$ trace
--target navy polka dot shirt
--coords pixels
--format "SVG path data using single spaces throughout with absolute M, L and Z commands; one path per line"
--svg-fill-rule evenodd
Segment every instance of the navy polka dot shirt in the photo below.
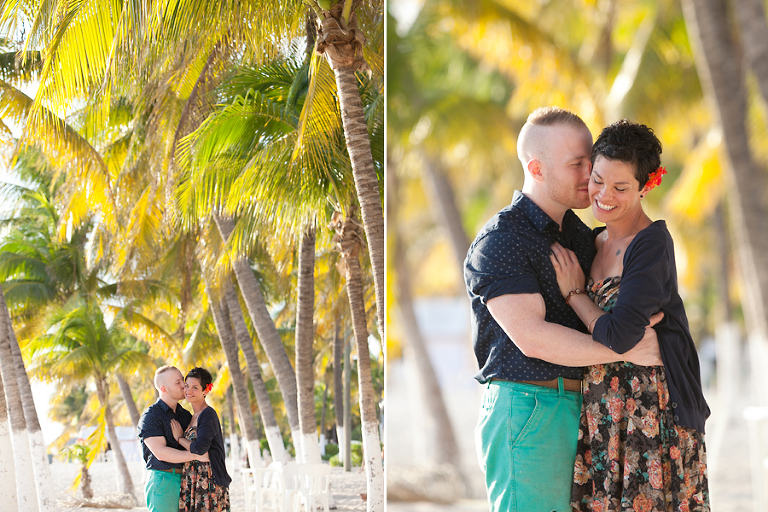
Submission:
M 487 307 L 487 300 L 503 295 L 539 293 L 543 297 L 546 308 L 545 320 L 585 332 L 586 328 L 572 309 L 566 305 L 557 285 L 556 275 L 549 258 L 550 247 L 555 241 L 575 252 L 587 276 L 596 252 L 593 232 L 571 210 L 567 211 L 563 219 L 563 230 L 531 200 L 520 191 L 516 191 L 511 204 L 503 209 L 487 222 L 471 245 L 465 262 L 464 277 L 471 303 L 473 346 L 480 370 L 474 378 L 483 384 L 493 378 L 512 381 L 539 381 L 557 378 L 582 379 L 582 368 L 565 367 L 526 357 L 516 346 L 494 319 Z

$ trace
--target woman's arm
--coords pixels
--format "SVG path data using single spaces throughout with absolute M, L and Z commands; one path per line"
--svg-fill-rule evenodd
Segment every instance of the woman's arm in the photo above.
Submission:
M 666 240 L 658 235 L 665 233 L 655 229 L 645 233 L 632 244 L 621 277 L 621 286 L 617 301 L 610 313 L 606 314 L 586 296 L 579 294 L 572 294 L 568 302 L 593 334 L 593 339 L 620 354 L 626 353 L 638 344 L 645 334 L 645 328 L 654 318 L 669 298 L 669 284 L 670 260 L 666 245 Z M 575 257 L 571 252 L 558 246 L 553 246 L 552 260 L 558 277 L 558 283 L 564 298 L 574 289 L 583 287 L 583 275 L 579 266 L 572 263 Z
M 597 319 L 593 328 L 593 338 L 608 347 L 620 353 L 630 350 L 642 336 L 642 328 L 651 316 L 662 309 L 669 301 L 674 284 L 671 280 L 673 271 L 672 266 L 673 258 L 668 251 L 666 231 L 654 226 L 638 236 L 629 249 L 624 263 L 619 294 L 616 302 L 609 315 L 605 315 Z
M 216 434 L 216 423 L 218 423 L 218 417 L 212 407 L 209 406 L 199 414 L 197 425 L 197 436 L 195 441 L 190 441 L 186 439 L 180 439 L 179 443 L 193 453 L 198 454 L 203 454 L 207 453 Z

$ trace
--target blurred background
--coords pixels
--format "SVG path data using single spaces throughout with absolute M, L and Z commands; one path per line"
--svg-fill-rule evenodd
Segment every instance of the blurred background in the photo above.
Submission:
M 768 209 L 765 202 L 768 185 L 768 23 L 764 0 L 627 1 L 623 0 L 389 0 L 387 22 L 387 229 L 388 257 L 387 360 L 387 465 L 389 510 L 487 510 L 483 478 L 476 460 L 473 434 L 481 393 L 469 330 L 469 305 L 462 277 L 463 260 L 470 243 L 485 221 L 510 202 L 514 191 L 522 186 L 523 172 L 516 155 L 516 136 L 529 113 L 539 106 L 558 105 L 580 114 L 596 137 L 603 126 L 624 117 L 652 126 L 664 146 L 662 161 L 668 172 L 661 186 L 644 200 L 651 219 L 666 219 L 675 241 L 680 286 L 702 365 L 702 377 L 713 414 L 706 425 L 712 510 L 767 510 L 766 385 L 762 377 L 768 358 Z M 597 225 L 589 210 L 577 212 L 589 225 Z

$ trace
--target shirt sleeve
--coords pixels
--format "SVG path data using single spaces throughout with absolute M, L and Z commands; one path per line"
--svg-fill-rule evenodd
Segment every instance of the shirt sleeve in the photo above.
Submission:
M 536 273 L 529 257 L 530 245 L 519 235 L 501 232 L 489 232 L 486 236 L 477 241 L 469 253 L 465 265 L 465 279 L 468 290 L 473 294 L 481 298 L 483 304 L 496 297 L 508 294 L 541 293 Z
M 164 437 L 164 431 L 162 423 L 162 418 L 158 417 L 158 415 L 147 412 L 142 415 L 138 424 L 138 437 L 141 439 L 145 439 L 153 437 Z
M 651 316 L 660 311 L 669 300 L 670 295 L 669 284 L 671 259 L 665 239 L 654 236 L 645 236 L 636 242 L 624 265 L 617 302 L 611 311 L 597 320 L 593 332 L 593 339 L 618 353 L 622 354 L 632 349 L 643 337 Z
M 197 439 L 191 443 L 189 451 L 196 454 L 201 455 L 207 453 L 210 448 L 212 442 L 217 433 L 216 431 L 219 426 L 218 417 L 213 408 L 209 406 L 198 418 L 197 431 Z

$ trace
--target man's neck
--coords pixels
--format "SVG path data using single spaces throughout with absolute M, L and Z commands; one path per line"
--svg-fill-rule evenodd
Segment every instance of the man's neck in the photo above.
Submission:
M 562 231 L 562 224 L 565 213 L 568 209 L 563 207 L 563 206 L 550 200 L 545 191 L 540 191 L 533 188 L 524 186 L 522 191 L 524 195 L 532 201 L 554 221 L 558 224 L 558 226 Z
M 171 398 L 167 396 L 163 396 L 161 395 L 160 397 L 162 401 L 166 403 L 174 412 L 175 413 L 178 402 L 178 400 L 174 400 Z

